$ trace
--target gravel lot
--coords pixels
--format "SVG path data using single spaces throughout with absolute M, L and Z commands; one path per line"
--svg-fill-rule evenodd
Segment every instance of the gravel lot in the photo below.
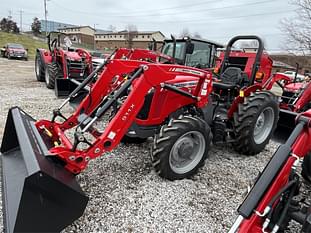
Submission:
M 230 147 L 212 148 L 205 166 L 200 171 L 193 179 L 170 182 L 159 178 L 152 169 L 151 161 L 148 154 L 149 147 L 148 142 L 140 145 L 125 145 L 121 144 L 112 152 L 90 162 L 88 169 L 78 176 L 81 186 L 90 197 L 88 206 L 83 216 L 63 232 L 226 232 L 233 222 L 236 216 L 236 210 L 242 200 L 248 184 L 257 176 L 278 146 L 274 143 L 270 143 L 265 151 L 255 156 L 248 157 L 237 154 Z M 17 105 L 37 119 L 44 118 L 50 119 L 52 110 L 63 101 L 56 98 L 53 91 L 47 89 L 44 84 L 36 81 L 34 73 L 34 61 L 29 62 L 10 60 L 0 58 L 0 74 L 1 86 L 0 99 L 1 103 L 0 122 L 0 135 L 3 135 L 4 126 L 9 108 Z

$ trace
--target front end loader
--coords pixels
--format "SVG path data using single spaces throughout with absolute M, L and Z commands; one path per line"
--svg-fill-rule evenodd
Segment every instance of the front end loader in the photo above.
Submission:
M 2 190 L 5 232 L 59 232 L 82 215 L 89 199 L 81 189 L 74 176 L 83 171 L 91 160 L 115 148 L 127 132 L 138 115 L 144 115 L 144 121 L 149 131 L 166 137 L 155 138 L 152 155 L 154 165 L 158 174 L 163 177 L 172 180 L 185 178 L 195 174 L 204 163 L 210 146 L 211 136 L 211 131 L 207 122 L 208 114 L 204 110 L 209 104 L 208 97 L 212 87 L 212 76 L 210 72 L 178 65 L 166 64 L 153 64 L 143 61 L 110 60 L 105 64 L 100 65 L 96 70 L 103 69 L 100 77 L 91 88 L 86 96 L 79 105 L 75 106 L 75 111 L 69 116 L 62 113 L 63 107 L 79 96 L 78 93 L 92 81 L 92 75 L 85 79 L 79 87 L 73 91 L 60 107 L 54 110 L 50 120 L 36 120 L 17 107 L 10 108 L 1 147 L 2 183 Z M 124 79 L 111 88 L 110 81 L 117 75 L 121 75 Z M 153 93 L 153 100 L 151 106 L 144 108 L 147 104 L 148 100 L 147 96 Z
M 311 181 L 311 137 L 311 111 L 309 110 L 297 116 L 296 120 L 297 124 L 293 131 L 285 143 L 279 147 L 269 162 L 261 173 L 250 191 L 238 209 L 239 215 L 228 233 L 258 233 L 265 232 L 273 233 L 288 231 L 290 221 L 294 221 L 301 225 L 300 232 L 306 233 L 311 232 L 311 218 L 309 190 L 302 190 L 303 186 L 308 189 Z

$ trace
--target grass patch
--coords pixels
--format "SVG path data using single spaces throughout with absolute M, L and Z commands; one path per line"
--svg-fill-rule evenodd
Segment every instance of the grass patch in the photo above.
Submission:
M 47 50 L 47 44 L 44 42 L 40 40 L 35 39 L 31 36 L 19 34 L 8 33 L 4 32 L 0 32 L 0 46 L 2 47 L 7 43 L 17 43 L 21 44 L 26 48 L 28 49 L 28 58 L 30 59 L 34 59 L 36 50 L 38 48 L 46 48 Z

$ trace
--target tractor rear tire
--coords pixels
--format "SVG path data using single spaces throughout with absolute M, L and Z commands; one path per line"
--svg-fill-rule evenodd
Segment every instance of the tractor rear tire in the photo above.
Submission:
M 279 116 L 279 112 L 278 101 L 277 97 L 269 91 L 261 91 L 253 93 L 249 96 L 244 99 L 244 103 L 240 103 L 238 106 L 238 110 L 234 114 L 234 133 L 236 140 L 233 144 L 234 149 L 238 152 L 247 155 L 252 155 L 257 154 L 263 150 L 270 139 L 276 127 Z
M 35 62 L 35 69 L 36 77 L 37 81 L 44 82 L 45 80 L 45 69 L 44 64 L 39 53 L 36 53 Z
M 60 68 L 59 67 L 57 63 L 53 62 L 49 64 L 45 67 L 45 77 L 46 87 L 50 89 L 54 89 L 55 85 L 55 82 L 56 78 L 63 78 L 63 75 Z
M 181 116 L 177 119 L 171 119 L 167 125 L 162 126 L 160 132 L 154 136 L 154 142 L 151 148 L 151 152 L 152 162 L 155 170 L 160 176 L 169 180 L 175 180 L 188 178 L 195 174 L 199 168 L 203 166 L 206 159 L 207 158 L 211 140 L 211 130 L 207 123 L 198 117 L 186 116 Z

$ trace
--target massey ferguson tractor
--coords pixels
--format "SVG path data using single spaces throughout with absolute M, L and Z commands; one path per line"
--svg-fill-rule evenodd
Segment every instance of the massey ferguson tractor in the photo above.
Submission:
M 140 138 L 154 137 L 151 146 L 151 155 L 154 168 L 161 177 L 171 180 L 181 179 L 191 177 L 205 162 L 212 139 L 215 143 L 232 143 L 237 151 L 250 155 L 258 153 L 265 147 L 270 138 L 278 117 L 278 103 L 271 93 L 254 84 L 255 76 L 246 77 L 238 71 L 224 65 L 215 85 L 211 71 L 174 64 L 151 63 L 146 61 L 114 59 L 109 58 L 95 69 L 68 97 L 59 108 L 55 109 L 50 120 L 36 120 L 18 107 L 11 108 L 8 115 L 1 147 L 2 178 L 4 225 L 7 232 L 59 232 L 82 215 L 89 199 L 81 189 L 75 177 L 87 167 L 89 161 L 114 149 L 125 136 Z M 80 97 L 80 90 L 85 90 L 87 93 L 81 102 L 75 106 L 72 114 L 64 113 L 64 107 Z M 253 68 L 255 74 L 260 69 L 257 61 Z M 264 48 L 260 46 L 255 62 Z M 226 52 L 230 52 L 231 42 Z M 94 78 L 98 79 L 90 86 Z
M 289 222 L 293 220 L 302 226 L 300 232 L 307 233 L 311 232 L 311 217 L 310 190 L 306 190 L 310 187 L 311 177 L 311 110 L 298 115 L 296 119 L 297 124 L 293 131 L 285 143 L 279 147 L 256 181 L 252 188 L 238 209 L 239 215 L 228 233 L 255 233 L 270 232 L 268 233 L 284 232 L 289 226 Z M 301 190 L 304 185 L 305 190 Z
M 47 37 L 47 41 L 49 50 L 41 49 L 37 49 L 36 53 L 35 62 L 35 71 L 37 80 L 46 83 L 47 88 L 54 89 L 55 85 L 56 79 L 70 79 L 80 81 L 84 80 L 92 71 L 92 60 L 91 56 L 89 52 L 81 48 L 74 49 L 69 47 L 72 45 L 70 39 L 66 34 L 58 32 L 50 32 Z M 65 48 L 61 47 L 64 46 Z

